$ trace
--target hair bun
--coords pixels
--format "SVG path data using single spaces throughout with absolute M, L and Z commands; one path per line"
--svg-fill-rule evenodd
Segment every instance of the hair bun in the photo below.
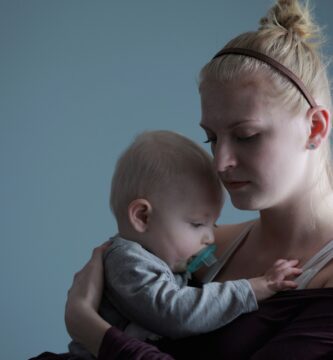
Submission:
M 274 27 L 278 31 L 288 34 L 296 35 L 300 40 L 308 42 L 309 40 L 314 46 L 316 42 L 319 43 L 321 39 L 320 28 L 313 22 L 308 4 L 303 5 L 297 0 L 278 0 L 276 4 L 270 9 L 265 17 L 261 19 L 259 30 L 273 30 Z

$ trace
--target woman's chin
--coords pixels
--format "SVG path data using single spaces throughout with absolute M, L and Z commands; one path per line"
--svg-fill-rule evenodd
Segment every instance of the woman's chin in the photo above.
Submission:
M 254 199 L 244 199 L 244 197 L 240 198 L 234 197 L 235 196 L 231 197 L 230 198 L 231 202 L 235 208 L 240 209 L 238 210 L 256 211 L 260 209 L 260 206 L 258 202 Z

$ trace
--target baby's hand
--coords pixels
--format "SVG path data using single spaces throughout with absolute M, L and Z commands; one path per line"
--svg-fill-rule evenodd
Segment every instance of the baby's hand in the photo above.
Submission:
M 274 264 L 263 276 L 251 279 L 249 281 L 252 287 L 258 301 L 263 300 L 273 295 L 277 292 L 282 290 L 293 289 L 297 287 L 297 284 L 292 280 L 290 280 L 290 277 L 294 277 L 301 274 L 303 270 L 295 266 L 299 263 L 299 260 L 292 260 L 278 259 Z

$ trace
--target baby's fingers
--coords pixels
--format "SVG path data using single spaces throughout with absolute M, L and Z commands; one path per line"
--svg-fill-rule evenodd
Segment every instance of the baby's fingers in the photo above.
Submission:
M 278 259 L 278 261 L 277 259 L 273 265 L 273 267 L 277 267 L 283 264 L 288 260 L 285 259 Z
M 279 272 L 280 276 L 282 276 L 284 279 L 291 276 L 297 276 L 301 274 L 302 273 L 302 269 L 301 268 L 293 267 L 289 267 L 284 269 Z
M 276 290 L 278 291 L 290 289 L 294 289 L 297 288 L 298 284 L 295 282 L 291 280 L 282 280 L 276 284 Z
M 298 265 L 299 264 L 299 260 L 297 259 L 291 259 L 293 260 L 289 260 L 286 262 L 290 265 L 288 266 L 294 267 Z
M 274 264 L 274 268 L 280 271 L 290 267 L 294 267 L 298 265 L 299 261 L 300 260 L 294 259 L 290 260 L 282 259 L 278 259 Z

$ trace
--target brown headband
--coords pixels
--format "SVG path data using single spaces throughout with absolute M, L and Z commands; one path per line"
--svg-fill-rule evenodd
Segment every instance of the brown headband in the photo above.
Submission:
M 272 58 L 262 53 L 253 50 L 242 48 L 226 48 L 219 51 L 212 59 L 213 60 L 223 55 L 232 54 L 236 54 L 243 55 L 255 58 L 270 65 L 272 67 L 288 78 L 299 90 L 303 95 L 309 104 L 311 108 L 317 107 L 317 105 L 314 99 L 305 86 L 301 79 L 297 76 L 290 70 L 280 63 Z

